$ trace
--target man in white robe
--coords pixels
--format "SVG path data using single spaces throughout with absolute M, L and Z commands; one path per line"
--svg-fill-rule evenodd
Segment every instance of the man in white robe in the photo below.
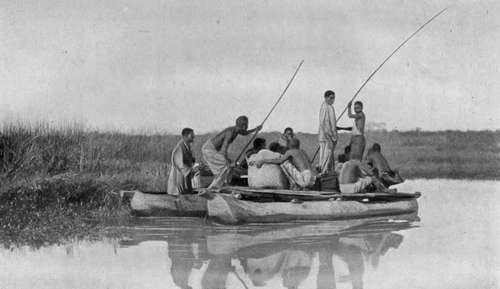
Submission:
M 167 194 L 178 195 L 188 193 L 192 191 L 192 185 L 191 181 L 194 175 L 199 171 L 198 167 L 194 167 L 195 160 L 191 150 L 191 145 L 194 140 L 194 131 L 190 128 L 184 128 L 182 131 L 182 140 L 180 140 L 172 151 L 171 160 L 171 166 L 168 181 Z
M 335 98 L 335 92 L 329 90 L 324 93 L 324 101 L 321 106 L 319 118 L 319 144 L 320 148 L 319 155 L 319 161 L 320 173 L 323 174 L 328 172 L 332 170 L 334 166 L 334 161 L 333 154 L 338 139 L 336 123 L 336 118 L 335 111 L 333 105 Z
M 337 123 L 335 111 L 333 105 L 335 98 L 335 92 L 328 90 L 324 94 L 324 101 L 321 106 L 319 117 L 319 160 L 320 174 L 325 174 L 333 171 L 334 167 L 334 152 L 338 139 L 338 135 L 337 130 L 351 130 L 351 128 L 337 127 Z

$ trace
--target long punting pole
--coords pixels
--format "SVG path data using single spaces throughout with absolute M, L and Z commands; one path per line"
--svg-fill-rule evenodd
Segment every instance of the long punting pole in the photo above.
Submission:
M 393 55 L 411 39 L 420 31 L 427 25 L 444 12 L 447 8 L 445 8 L 435 15 L 422 25 L 413 33 L 400 44 L 388 57 L 384 59 L 384 60 L 369 76 L 356 92 L 350 101 L 352 102 L 358 95 L 368 82 L 381 68 Z M 348 107 L 347 105 L 339 116 L 338 116 L 336 121 L 338 122 L 343 115 L 346 111 Z M 319 147 L 318 147 L 312 159 L 311 163 L 313 163 L 319 151 Z
M 269 112 L 261 123 L 262 127 L 274 110 L 283 97 L 293 81 L 305 60 L 301 60 L 294 73 L 284 89 L 279 97 L 274 104 Z M 236 163 L 241 157 L 244 153 L 247 148 L 250 144 L 256 137 L 258 133 L 258 130 L 247 143 L 241 151 L 237 158 L 235 160 Z
M 281 94 L 277 100 L 274 104 L 269 112 L 261 123 L 262 127 L 269 117 L 283 97 L 290 86 L 302 65 L 304 61 L 305 60 L 301 60 L 294 73 Z M 217 175 L 207 189 L 211 189 L 215 187 L 219 186 L 222 181 L 227 175 L 230 171 L 230 167 L 226 167 L 219 175 Z M 247 143 L 241 151 L 237 158 L 236 157 L 235 162 L 237 162 L 241 157 L 244 153 L 247 148 L 250 144 L 256 137 L 258 133 L 258 131 L 256 131 L 252 137 Z

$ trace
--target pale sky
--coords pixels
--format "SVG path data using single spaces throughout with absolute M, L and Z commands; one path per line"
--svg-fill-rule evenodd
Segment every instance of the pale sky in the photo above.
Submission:
M 232 124 L 238 115 L 248 114 L 251 127 L 261 121 L 283 89 L 301 58 L 306 62 L 281 103 L 265 125 L 265 130 L 280 130 L 290 125 L 298 131 L 317 132 L 319 106 L 326 88 L 337 92 L 336 110 L 338 114 L 366 78 L 394 48 L 437 12 L 446 7 L 450 8 L 425 28 L 404 47 L 380 70 L 359 95 L 369 122 L 385 122 L 388 129 L 408 130 L 418 127 L 427 130 L 458 129 L 500 129 L 500 1 L 413 1 L 409 0 L 359 1 L 241 1 L 89 0 L 43 0 L 37 1 L 2 1 L 0 8 L 0 119 L 17 118 L 58 122 L 77 121 L 91 127 L 125 130 L 147 129 L 176 132 L 187 125 L 199 132 L 213 131 Z M 345 117 L 340 124 L 350 124 Z

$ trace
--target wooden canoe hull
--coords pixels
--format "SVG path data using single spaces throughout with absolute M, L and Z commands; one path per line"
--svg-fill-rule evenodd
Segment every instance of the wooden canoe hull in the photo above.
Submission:
M 207 201 L 206 199 L 195 194 L 191 195 L 183 195 L 177 196 L 165 194 L 151 194 L 135 191 L 130 201 L 130 206 L 132 210 L 132 213 L 138 216 L 160 216 L 164 217 L 171 216 L 199 217 L 206 216 L 207 212 Z
M 262 203 L 242 200 L 237 199 L 231 195 L 219 194 L 214 194 L 211 199 L 207 201 L 208 216 L 218 222 L 228 224 L 281 222 L 297 220 L 330 220 L 354 218 L 361 218 L 385 215 L 406 214 L 418 211 L 418 204 L 415 198 L 411 198 L 388 202 L 362 202 L 349 200 L 307 201 L 301 203 L 283 202 Z

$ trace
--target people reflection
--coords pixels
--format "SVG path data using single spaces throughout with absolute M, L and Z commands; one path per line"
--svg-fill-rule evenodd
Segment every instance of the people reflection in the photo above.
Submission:
M 317 289 L 336 289 L 335 271 L 332 260 L 332 257 L 334 253 L 334 249 L 338 243 L 338 239 L 335 238 L 332 242 L 324 247 L 319 249 L 318 253 L 319 261 L 319 266 L 317 278 Z
M 171 272 L 174 283 L 182 289 L 191 288 L 188 283 L 192 268 L 201 268 L 202 260 L 208 260 L 208 265 L 201 279 L 201 288 L 208 289 L 225 289 L 229 274 L 235 274 L 244 287 L 248 287 L 244 280 L 250 280 L 254 288 L 265 286 L 278 276 L 284 288 L 293 288 L 304 287 L 304 282 L 311 273 L 313 261 L 316 255 L 318 259 L 318 269 L 316 279 L 316 289 L 336 289 L 339 283 L 349 282 L 353 289 L 363 289 L 363 276 L 365 272 L 365 263 L 377 267 L 380 261 L 380 257 L 386 254 L 390 248 L 398 248 L 403 240 L 403 236 L 392 232 L 387 228 L 367 227 L 368 232 L 364 233 L 358 226 L 353 234 L 346 233 L 322 237 L 315 240 L 301 241 L 294 240 L 293 244 L 287 244 L 284 240 L 268 243 L 264 246 L 260 245 L 258 250 L 251 247 L 241 247 L 230 253 L 217 255 L 211 255 L 209 259 L 206 240 L 188 241 L 184 238 L 169 238 L 168 243 L 171 262 Z M 231 261 L 240 263 L 247 278 L 241 278 Z M 198 258 L 193 252 L 192 242 L 197 243 L 203 256 Z M 339 270 L 335 270 L 334 255 L 336 260 L 342 261 Z M 347 269 L 347 274 L 341 275 L 342 268 Z
M 352 284 L 352 289 L 359 289 L 363 288 L 363 281 L 364 267 L 363 256 L 359 247 L 353 244 L 345 243 L 340 240 L 337 248 L 336 253 L 346 264 L 348 268 L 350 274 L 348 277 Z
M 201 281 L 202 288 L 207 289 L 222 289 L 226 288 L 226 281 L 229 274 L 233 269 L 231 263 L 231 257 L 228 255 L 217 255 L 212 258 L 209 262 L 207 269 L 204 274 Z
M 281 276 L 283 288 L 297 288 L 308 276 L 311 270 L 313 252 L 309 252 L 295 249 L 289 249 L 291 250 L 286 250 L 260 258 L 244 258 L 241 262 L 243 269 L 255 287 L 265 286 L 267 281 L 268 281 L 278 274 Z
M 186 242 L 185 238 L 168 238 L 168 255 L 171 261 L 171 275 L 174 283 L 178 286 L 183 289 L 190 289 L 192 288 L 188 285 L 189 277 L 194 266 L 199 268 L 201 264 L 195 257 L 193 253 L 192 247 L 190 242 Z
M 285 288 L 292 289 L 298 288 L 298 287 L 307 277 L 311 269 L 312 261 L 312 254 L 308 252 L 300 250 L 294 250 L 287 252 L 281 271 L 281 276 L 283 281 L 283 285 Z

